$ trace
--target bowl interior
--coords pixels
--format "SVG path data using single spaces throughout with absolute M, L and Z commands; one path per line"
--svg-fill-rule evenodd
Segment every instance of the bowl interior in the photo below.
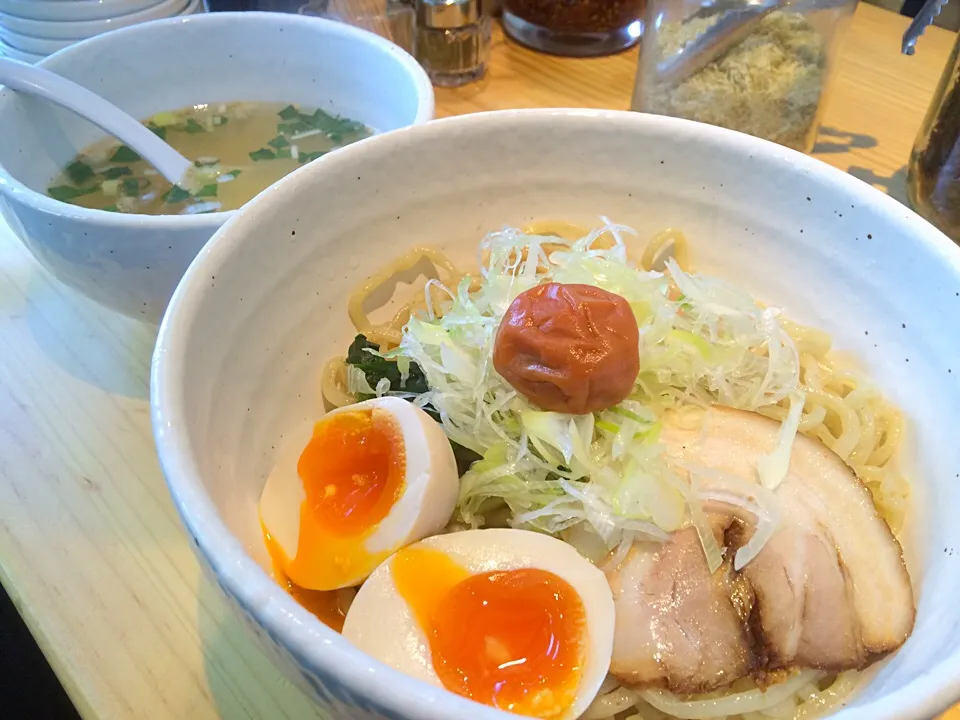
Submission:
M 348 26 L 321 19 L 271 13 L 220 13 L 171 19 L 123 29 L 73 45 L 43 61 L 42 66 L 79 83 L 138 118 L 199 103 L 243 100 L 301 103 L 356 119 L 381 132 L 428 119 L 432 113 L 432 96 L 425 76 L 412 58 L 379 37 Z M 3 89 L 0 93 L 0 125 L 6 130 L 0 148 L 0 179 L 4 171 L 28 188 L 43 193 L 49 180 L 84 147 L 103 136 L 101 129 L 49 103 Z
M 960 340 L 949 331 L 960 308 L 960 253 L 944 237 L 900 205 L 854 179 L 799 154 L 738 134 L 667 118 L 586 111 L 534 111 L 459 118 L 372 139 L 295 173 L 246 206 L 207 246 L 178 288 L 163 326 L 154 363 L 153 396 L 159 451 L 173 495 L 200 550 L 233 593 L 263 610 L 259 618 L 281 642 L 293 647 L 307 630 L 325 639 L 322 647 L 301 648 L 308 662 L 350 685 L 362 664 L 336 649 L 346 647 L 268 581 L 256 506 L 266 476 L 281 456 L 296 449 L 320 411 L 319 373 L 326 358 L 343 353 L 354 332 L 346 314 L 346 297 L 356 282 L 415 244 L 438 245 L 471 270 L 477 242 L 487 231 L 540 218 L 559 218 L 590 225 L 602 215 L 635 228 L 643 240 L 667 226 L 682 229 L 691 242 L 696 269 L 735 281 L 797 320 L 831 332 L 837 348 L 851 352 L 910 420 L 901 466 L 914 483 L 914 520 L 904 542 L 919 601 L 915 633 L 841 716 L 926 719 L 956 696 L 960 671 L 958 660 L 960 525 L 954 520 L 960 501 L 960 454 L 951 419 L 960 403 Z M 428 708 L 404 707 L 398 696 L 384 701 L 404 717 L 445 717 Z

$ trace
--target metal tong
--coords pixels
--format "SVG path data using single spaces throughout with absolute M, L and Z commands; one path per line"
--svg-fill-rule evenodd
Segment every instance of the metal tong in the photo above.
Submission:
M 905 32 L 902 39 L 902 53 L 906 55 L 913 55 L 915 51 L 915 47 L 918 40 L 928 26 L 932 24 L 935 19 L 949 0 L 926 0 L 921 9 L 910 24 Z

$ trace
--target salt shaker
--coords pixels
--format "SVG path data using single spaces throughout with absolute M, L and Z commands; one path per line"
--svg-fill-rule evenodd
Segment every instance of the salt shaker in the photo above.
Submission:
M 413 54 L 426 71 L 434 85 L 445 87 L 455 87 L 480 79 L 485 72 L 489 53 L 490 37 L 490 18 L 481 11 L 480 0 L 416 0 L 416 25 L 414 33 Z

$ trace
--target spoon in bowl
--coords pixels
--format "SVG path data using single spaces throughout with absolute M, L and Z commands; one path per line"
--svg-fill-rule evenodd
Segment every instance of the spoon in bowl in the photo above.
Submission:
M 173 184 L 190 187 L 194 164 L 133 117 L 93 92 L 61 76 L 42 68 L 0 56 L 0 85 L 50 101 L 73 112 L 98 126 L 127 145 L 155 167 L 157 171 Z

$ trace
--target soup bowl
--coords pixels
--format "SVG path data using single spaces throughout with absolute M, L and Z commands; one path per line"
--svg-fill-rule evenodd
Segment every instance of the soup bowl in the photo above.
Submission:
M 960 341 L 950 328 L 960 305 L 960 249 L 913 212 L 862 182 L 807 156 L 746 135 L 671 118 L 607 111 L 542 110 L 501 112 L 454 118 L 373 138 L 286 177 L 240 210 L 200 253 L 177 288 L 160 330 L 152 366 L 151 399 L 156 444 L 169 489 L 202 564 L 277 663 L 333 717 L 430 720 L 506 718 L 504 714 L 400 674 L 362 653 L 303 609 L 273 581 L 258 518 L 258 497 L 286 442 L 323 413 L 317 381 L 326 358 L 343 354 L 355 331 L 347 315 L 346 298 L 357 283 L 413 246 L 434 245 L 473 270 L 478 240 L 488 231 L 550 217 L 596 227 L 600 215 L 634 227 L 643 239 L 666 227 L 681 228 L 690 241 L 696 270 L 724 277 L 801 321 L 831 332 L 837 348 L 853 355 L 908 419 L 900 465 L 914 483 L 907 529 L 902 537 L 917 599 L 916 628 L 905 645 L 880 666 L 836 718 L 848 720 L 927 720 L 960 697 L 960 552 L 960 523 L 960 452 L 953 436 L 955 409 L 960 406 Z
M 377 35 L 327 20 L 286 14 L 242 12 L 180 17 L 124 28 L 79 43 L 47 57 L 40 65 L 79 83 L 139 118 L 200 103 L 243 101 L 298 103 L 337 113 L 383 132 L 431 120 L 435 103 L 429 79 L 412 57 Z M 181 275 L 201 247 L 232 214 L 228 212 L 189 216 L 146 216 L 87 209 L 59 202 L 44 194 L 49 182 L 85 147 L 105 136 L 99 128 L 56 106 L 0 88 L 0 127 L 4 128 L 4 140 L 0 145 L 0 213 L 38 260 L 61 281 L 101 303 L 130 316 L 158 322 Z

